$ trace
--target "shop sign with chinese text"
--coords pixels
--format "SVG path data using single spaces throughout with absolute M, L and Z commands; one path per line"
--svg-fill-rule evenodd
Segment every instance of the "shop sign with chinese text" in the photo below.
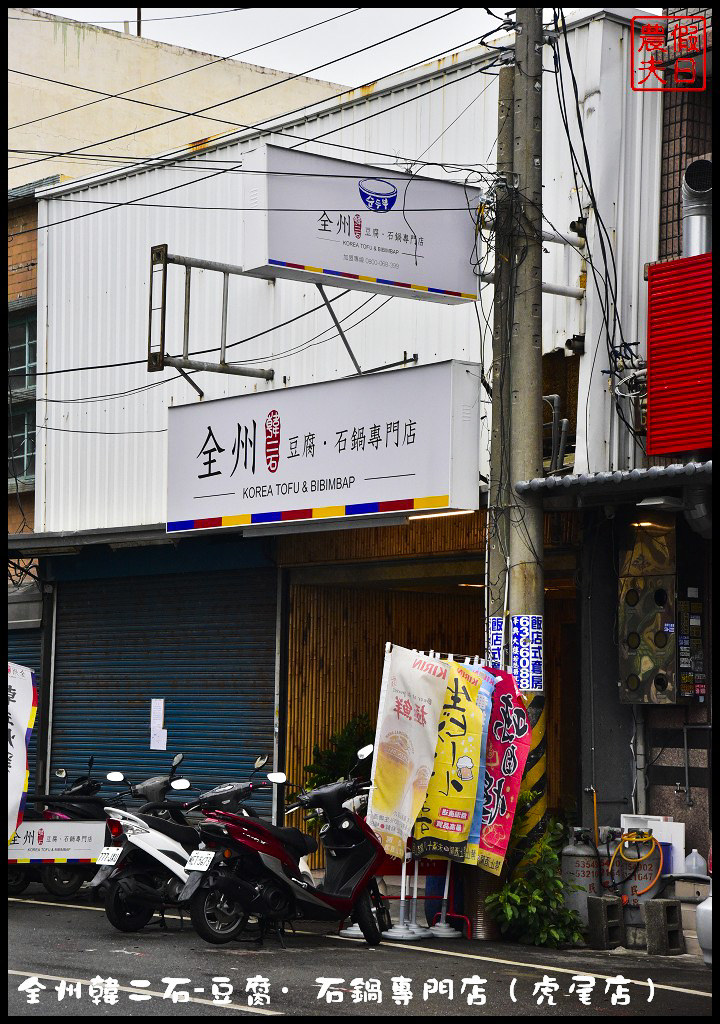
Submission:
M 13 840 L 8 847 L 8 863 L 56 862 L 61 863 L 90 863 L 96 860 L 105 842 L 106 827 L 104 821 L 77 821 L 67 822 L 47 820 L 43 821 L 28 821 L 19 826 Z
M 477 509 L 479 505 L 479 373 L 475 363 L 449 362 L 184 406 L 169 409 L 167 531 L 172 532 L 227 527 L 293 523 L 448 509 Z
M 512 673 L 520 690 L 543 691 L 543 616 L 529 614 L 511 616 L 511 657 Z
M 27 749 L 37 710 L 37 692 L 34 675 L 30 668 L 8 662 L 8 836 L 9 842 L 22 821 L 29 775 Z
M 458 183 L 406 174 L 395 168 L 378 168 L 310 153 L 304 150 L 263 144 L 243 157 L 243 272 L 266 278 L 282 277 L 418 299 L 452 303 L 477 300 L 478 279 L 474 269 L 480 259 L 480 235 L 476 229 L 482 197 L 476 189 Z

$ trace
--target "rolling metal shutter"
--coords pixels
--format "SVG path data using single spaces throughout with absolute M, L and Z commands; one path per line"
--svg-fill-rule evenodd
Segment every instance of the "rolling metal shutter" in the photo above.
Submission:
M 650 265 L 648 272 L 648 418 L 647 451 L 649 455 L 660 455 L 712 447 L 712 253 Z
M 37 741 L 40 719 L 41 681 L 40 677 L 41 661 L 41 640 L 42 634 L 40 629 L 8 630 L 8 660 L 30 668 L 35 673 L 38 698 L 38 707 L 35 723 L 28 748 L 29 778 L 27 791 L 30 798 L 34 795 L 36 782 L 36 763 Z
M 134 782 L 167 770 L 176 752 L 186 754 L 181 772 L 198 788 L 246 778 L 257 755 L 273 751 L 276 602 L 276 570 L 261 569 L 62 582 L 58 584 L 51 771 L 63 766 L 71 777 L 85 772 L 89 756 L 94 754 L 97 771 L 121 770 Z M 150 750 L 150 699 L 165 698 L 166 751 Z

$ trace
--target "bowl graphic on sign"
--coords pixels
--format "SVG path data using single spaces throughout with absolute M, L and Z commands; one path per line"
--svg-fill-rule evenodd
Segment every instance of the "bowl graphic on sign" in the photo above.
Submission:
M 366 178 L 358 182 L 359 192 L 365 206 L 370 210 L 377 212 L 389 212 L 394 206 L 397 199 L 397 189 L 391 182 L 378 178 Z

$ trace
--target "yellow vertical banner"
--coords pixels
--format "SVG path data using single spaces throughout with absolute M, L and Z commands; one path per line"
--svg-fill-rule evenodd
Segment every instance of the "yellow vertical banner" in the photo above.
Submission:
M 448 680 L 438 727 L 438 737 L 432 771 L 424 800 L 420 803 L 413 832 L 413 855 L 417 858 L 425 856 L 437 856 L 463 861 L 475 807 L 481 758 L 483 709 L 477 704 L 481 679 L 470 668 L 454 662 L 448 662 Z

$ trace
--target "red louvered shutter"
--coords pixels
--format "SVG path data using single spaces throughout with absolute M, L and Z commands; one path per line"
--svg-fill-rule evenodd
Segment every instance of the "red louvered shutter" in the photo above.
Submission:
M 712 253 L 650 265 L 648 272 L 649 291 L 647 344 L 648 364 L 647 452 L 652 456 L 712 447 L 711 411 L 712 407 L 711 337 L 712 331 L 711 297 L 712 281 Z

